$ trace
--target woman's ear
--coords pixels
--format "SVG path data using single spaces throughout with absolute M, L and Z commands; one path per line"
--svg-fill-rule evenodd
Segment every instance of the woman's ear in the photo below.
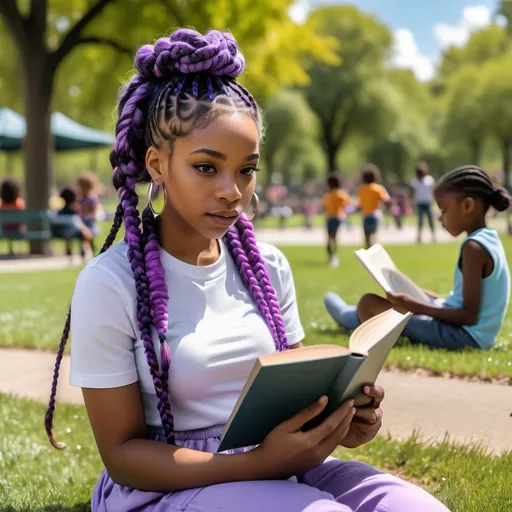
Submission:
M 161 170 L 162 165 L 162 161 L 161 156 L 159 151 L 156 147 L 150 146 L 146 153 L 146 157 L 145 161 L 147 170 L 151 177 L 153 181 L 156 185 L 161 185 L 163 182 L 163 178 Z

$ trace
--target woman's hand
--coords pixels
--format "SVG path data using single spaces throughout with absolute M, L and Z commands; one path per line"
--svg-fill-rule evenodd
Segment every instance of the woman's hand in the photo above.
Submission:
M 315 402 L 292 418 L 280 424 L 268 434 L 262 444 L 251 452 L 258 479 L 288 478 L 297 474 L 301 474 L 322 464 L 348 434 L 355 411 L 352 400 L 345 402 L 319 425 L 306 432 L 301 431 L 303 426 L 322 412 L 327 404 L 327 397 L 322 397 L 319 401 Z
M 369 404 L 362 407 L 357 407 L 346 437 L 341 441 L 340 446 L 348 448 L 356 448 L 374 439 L 382 425 L 383 412 L 380 406 L 385 394 L 383 389 L 379 386 L 365 386 L 363 392 L 373 399 Z

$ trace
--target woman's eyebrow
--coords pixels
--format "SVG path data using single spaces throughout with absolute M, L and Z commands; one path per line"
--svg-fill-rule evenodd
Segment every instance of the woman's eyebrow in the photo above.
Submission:
M 206 148 L 201 148 L 192 152 L 191 154 L 197 154 L 202 153 L 222 160 L 226 160 L 227 156 L 224 154 L 214 150 Z M 259 159 L 260 156 L 259 153 L 254 153 L 249 155 L 244 159 L 247 161 L 252 160 Z

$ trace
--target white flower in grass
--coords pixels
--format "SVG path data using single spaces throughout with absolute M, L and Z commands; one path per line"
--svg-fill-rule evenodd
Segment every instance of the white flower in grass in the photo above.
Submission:
M 492 362 L 492 358 L 490 357 L 486 360 L 488 360 L 488 362 Z
M 76 445 L 76 449 L 79 450 L 81 450 L 81 445 Z
M 311 324 L 311 328 L 312 327 L 316 329 L 318 326 L 317 322 L 312 322 Z
M 411 359 L 411 356 L 407 356 L 406 359 L 408 361 L 412 360 Z
M 68 433 L 68 434 L 72 432 L 72 429 L 69 427 L 66 428 L 66 433 Z

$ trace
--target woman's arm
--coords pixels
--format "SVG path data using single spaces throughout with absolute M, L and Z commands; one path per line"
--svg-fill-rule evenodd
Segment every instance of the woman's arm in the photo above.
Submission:
M 87 412 L 101 457 L 112 479 L 118 484 L 147 491 L 168 492 L 232 481 L 253 480 L 265 478 L 265 470 L 260 466 L 259 459 L 251 452 L 233 455 L 212 454 L 184 448 L 147 439 L 147 432 L 138 383 L 134 383 L 123 387 L 106 389 L 82 388 Z
M 406 310 L 416 314 L 423 314 L 456 325 L 473 325 L 477 322 L 480 311 L 481 301 L 481 290 L 483 273 L 485 265 L 490 263 L 491 258 L 487 251 L 478 243 L 471 240 L 463 245 L 461 253 L 463 280 L 463 305 L 459 308 L 453 308 L 420 303 L 407 296 L 399 294 L 388 294 L 388 298 L 393 306 L 399 309 Z

